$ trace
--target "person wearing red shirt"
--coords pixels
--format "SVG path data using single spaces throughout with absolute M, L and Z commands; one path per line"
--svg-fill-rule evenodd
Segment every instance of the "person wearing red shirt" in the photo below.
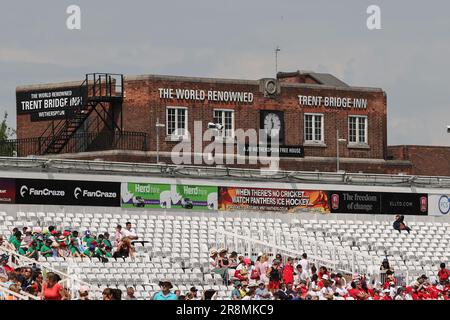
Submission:
M 284 268 L 283 273 L 283 283 L 288 284 L 293 284 L 294 280 L 294 273 L 293 260 L 290 256 L 287 260 L 287 263 Z
M 9 260 L 9 255 L 5 254 L 1 254 L 3 255 L 0 255 L 0 267 L 2 267 L 5 271 L 7 273 L 16 271 L 11 267 L 7 264 Z
M 330 274 L 325 266 L 322 266 L 319 268 L 318 277 L 320 279 L 324 276 L 322 275 L 327 275 L 329 279 L 330 275 Z
M 59 276 L 54 273 L 51 272 L 47 274 L 47 281 L 43 282 L 41 296 L 43 300 L 64 300 L 68 299 L 68 294 L 66 290 L 58 283 L 59 279 Z
M 438 273 L 438 277 L 441 284 L 445 284 L 449 282 L 450 271 L 447 269 L 445 263 L 441 263 L 440 265 L 440 269 Z

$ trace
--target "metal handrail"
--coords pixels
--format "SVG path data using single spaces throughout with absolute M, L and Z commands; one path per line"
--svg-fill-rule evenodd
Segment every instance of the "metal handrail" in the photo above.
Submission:
M 295 257 L 300 257 L 304 253 L 298 251 L 279 246 L 273 243 L 269 243 L 264 241 L 259 240 L 246 236 L 220 229 L 215 229 L 216 237 L 216 247 L 219 247 L 221 243 L 219 239 L 222 238 L 219 236 L 228 236 L 232 238 L 231 243 L 237 246 L 237 240 L 243 240 L 249 244 L 248 253 L 251 254 L 251 244 L 258 245 L 272 249 L 272 252 L 275 253 L 282 252 L 290 256 Z M 325 266 L 331 270 L 335 270 L 339 263 L 336 261 L 323 258 L 313 255 L 308 255 L 308 259 L 321 266 Z M 224 245 L 227 245 L 226 237 L 224 240 Z
M 11 295 L 19 299 L 20 300 L 29 300 L 31 299 L 36 300 L 40 300 L 40 298 L 39 297 L 28 294 L 22 291 L 20 292 L 22 293 L 17 293 L 8 289 L 9 288 L 4 287 L 0 285 L 0 291 L 7 294 Z
M 8 252 L 10 256 L 14 256 L 20 260 L 28 262 L 28 264 L 35 264 L 43 269 L 49 270 L 60 275 L 66 279 L 61 280 L 64 281 L 70 282 L 69 285 L 71 285 L 71 289 L 72 293 L 76 292 L 77 288 L 76 288 L 75 284 L 86 286 L 91 290 L 92 286 L 88 283 L 84 281 L 70 275 L 47 264 L 40 261 L 35 260 L 19 254 L 15 251 L 1 246 L 0 251 Z

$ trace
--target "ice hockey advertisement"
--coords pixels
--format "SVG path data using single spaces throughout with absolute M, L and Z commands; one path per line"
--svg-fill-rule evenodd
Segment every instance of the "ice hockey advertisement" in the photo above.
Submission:
M 293 212 L 303 212 L 330 213 L 328 195 L 326 191 L 308 190 L 298 190 L 282 189 L 260 188 L 232 187 L 219 187 L 219 210 L 251 210 L 270 211 Z
M 122 183 L 121 196 L 122 194 L 121 206 L 124 208 L 154 208 L 177 209 L 206 210 L 217 210 L 217 187 L 209 186 L 202 186 L 167 184 L 139 183 Z

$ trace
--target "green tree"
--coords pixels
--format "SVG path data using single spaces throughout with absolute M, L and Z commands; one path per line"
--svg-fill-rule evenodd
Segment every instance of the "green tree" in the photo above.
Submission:
M 8 116 L 8 115 L 7 111 L 6 113 L 5 111 L 3 119 L 0 125 L 0 156 L 13 156 L 16 148 L 16 145 L 11 141 L 7 141 L 10 139 L 14 136 L 16 132 L 13 128 L 9 127 L 6 121 Z

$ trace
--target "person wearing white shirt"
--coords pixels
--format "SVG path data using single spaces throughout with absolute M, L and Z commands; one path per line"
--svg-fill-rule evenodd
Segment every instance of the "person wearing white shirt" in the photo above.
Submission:
M 126 222 L 126 228 L 122 230 L 122 234 L 124 237 L 128 237 L 130 240 L 134 240 L 138 239 L 138 237 L 136 233 L 135 229 L 131 228 L 131 222 Z
M 301 260 L 297 263 L 301 265 L 303 270 L 307 272 L 309 269 L 309 263 L 307 259 L 307 255 L 308 254 L 304 253 L 303 252 Z
M 296 267 L 296 273 L 294 277 L 294 283 L 298 285 L 302 280 L 305 281 L 307 281 L 309 277 L 308 278 L 308 273 L 303 268 L 301 264 L 298 264 Z

